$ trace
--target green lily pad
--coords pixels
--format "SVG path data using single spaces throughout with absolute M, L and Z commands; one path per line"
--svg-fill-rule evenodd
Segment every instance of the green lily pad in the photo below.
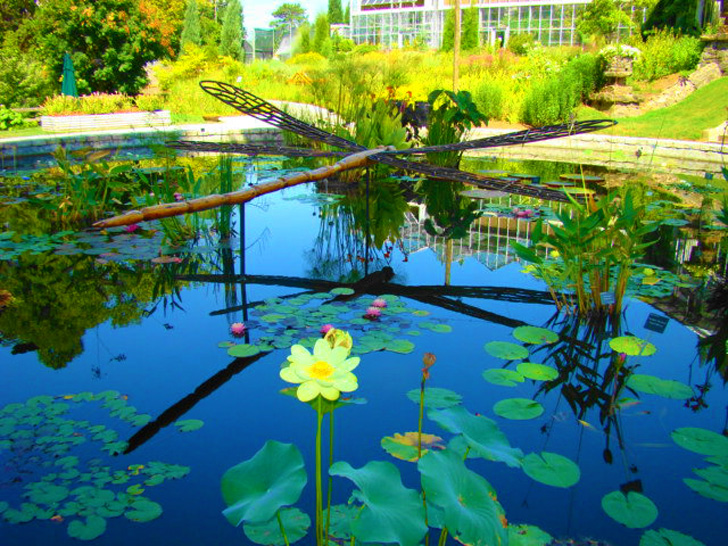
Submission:
M 188 432 L 195 431 L 201 428 L 204 424 L 203 420 L 195 419 L 188 419 L 186 420 L 180 420 L 175 422 L 174 424 L 180 432 Z
M 547 452 L 543 452 L 539 454 L 531 453 L 525 456 L 523 460 L 523 469 L 526 474 L 534 480 L 544 484 L 556 487 L 565 488 L 571 487 L 579 481 L 580 477 L 580 469 L 575 463 L 566 457 L 555 453 Z
M 494 499 L 493 489 L 483 477 L 467 468 L 459 455 L 452 451 L 446 450 L 439 452 L 431 452 L 421 458 L 418 465 L 427 501 L 439 507 L 443 512 L 444 523 L 450 533 L 462 544 L 500 544 L 505 543 L 507 533 L 505 527 L 502 509 Z
M 497 341 L 493 341 L 485 344 L 485 349 L 490 355 L 503 360 L 517 360 L 527 358 L 529 354 L 528 350 L 522 346 L 509 342 Z
M 252 458 L 229 469 L 224 473 L 221 482 L 222 495 L 228 507 L 222 512 L 233 526 L 238 526 L 241 522 L 254 523 L 264 523 L 271 519 L 283 506 L 295 504 L 300 496 L 307 480 L 302 455 L 296 446 L 269 440 Z
M 650 356 L 656 353 L 656 347 L 650 343 L 634 336 L 623 336 L 614 338 L 609 341 L 609 345 L 612 350 L 618 353 L 622 353 L 631 356 Z
M 85 522 L 78 520 L 71 521 L 68 526 L 67 531 L 69 536 L 81 540 L 94 540 L 103 534 L 106 529 L 106 520 L 103 518 L 95 515 L 91 515 L 86 518 Z
M 354 494 L 357 500 L 364 505 L 356 519 L 351 522 L 351 531 L 358 541 L 366 543 L 372 542 L 393 543 L 416 546 L 428 530 L 424 522 L 424 508 L 418 491 L 403 487 L 398 469 L 390 462 L 372 461 L 357 470 L 346 462 L 340 461 L 330 466 L 329 475 L 348 478 L 355 483 L 358 489 Z
M 636 391 L 653 394 L 667 398 L 685 400 L 691 398 L 694 394 L 692 389 L 687 385 L 675 380 L 665 380 L 654 376 L 643 374 L 631 374 L 627 381 L 626 385 Z
M 642 528 L 647 527 L 654 522 L 658 514 L 658 510 L 654 503 L 647 497 L 643 494 L 632 491 L 628 492 L 626 496 L 620 491 L 614 491 L 604 496 L 601 502 L 603 510 L 613 519 L 629 528 Z
M 228 349 L 227 354 L 232 357 L 241 358 L 251 357 L 261 352 L 261 348 L 257 345 L 245 344 L 236 344 Z
M 63 501 L 69 494 L 69 490 L 65 487 L 43 482 L 35 482 L 26 496 L 33 502 L 39 504 L 53 504 Z
M 382 448 L 388 453 L 394 457 L 406 461 L 413 462 L 418 460 L 418 445 L 421 441 L 421 453 L 424 454 L 430 449 L 435 448 L 443 449 L 442 438 L 435 435 L 423 433 L 420 438 L 417 432 L 408 432 L 403 434 L 395 433 L 394 436 L 386 436 L 381 441 Z
M 9 503 L 5 501 L 0 501 L 0 514 L 1 514 L 6 510 L 9 508 Z
M 461 395 L 449 389 L 434 387 L 425 387 L 424 407 L 435 409 L 442 409 L 457 405 L 461 403 L 462 399 Z M 420 403 L 420 389 L 413 389 L 407 392 L 407 397 L 412 401 L 418 404 Z
M 728 487 L 723 485 L 701 480 L 687 478 L 683 480 L 686 485 L 702 496 L 721 502 L 728 502 Z
M 332 295 L 351 295 L 355 293 L 356 292 L 352 289 L 347 287 L 339 287 L 332 289 L 329 293 Z
M 519 341 L 531 344 L 548 344 L 555 343 L 559 338 L 558 334 L 550 330 L 543 328 L 531 326 L 521 326 L 514 329 L 512 335 Z
M 407 354 L 412 352 L 415 348 L 415 344 L 408 340 L 402 339 L 396 339 L 386 343 L 385 348 L 389 351 L 398 353 L 403 354 Z
M 690 451 L 704 455 L 715 456 L 725 456 L 728 452 L 728 438 L 718 433 L 706 429 L 691 427 L 684 427 L 675 430 L 671 434 L 672 439 L 680 446 Z
M 555 379 L 558 377 L 558 370 L 552 367 L 543 364 L 528 362 L 520 362 L 517 367 L 517 371 L 526 378 L 539 381 L 547 381 Z
M 358 508 L 352 504 L 336 505 L 331 507 L 331 515 L 329 521 L 328 510 L 323 510 L 324 520 L 329 522 L 329 532 L 330 536 L 348 541 L 351 536 L 351 524 L 357 517 Z
M 448 333 L 452 332 L 452 326 L 445 324 L 426 321 L 427 322 L 420 322 L 419 326 L 437 333 Z
M 471 450 L 470 455 L 475 454 L 489 460 L 504 462 L 511 467 L 520 467 L 523 453 L 520 449 L 512 447 L 507 438 L 499 428 L 495 421 L 486 417 L 473 415 L 461 406 L 455 406 L 442 410 L 428 412 L 428 417 L 446 430 L 455 434 L 462 434 Z
M 496 368 L 485 370 L 482 375 L 484 379 L 492 384 L 511 387 L 524 382 L 524 376 L 516 371 L 505 369 Z
M 548 546 L 553 541 L 553 537 L 549 534 L 534 525 L 521 524 L 519 525 L 508 525 L 509 546 Z
M 3 513 L 3 519 L 7 522 L 13 524 L 26 523 L 32 521 L 36 516 L 34 505 L 27 503 L 22 503 L 20 510 L 13 508 L 7 508 Z
M 159 518 L 163 512 L 162 506 L 154 501 L 139 498 L 130 505 L 130 510 L 124 511 L 124 516 L 131 521 L 140 522 L 147 522 Z
M 493 411 L 498 415 L 504 418 L 514 420 L 528 420 L 536 418 L 543 414 L 544 410 L 543 406 L 539 403 L 533 400 L 524 398 L 510 398 L 497 402 L 493 407 Z
M 645 532 L 642 536 L 640 540 L 639 546 L 706 546 L 702 542 L 682 533 L 664 528 L 657 530 L 652 529 Z
M 274 546 L 284 544 L 284 542 L 277 516 L 267 522 L 258 524 L 245 523 L 243 528 L 244 532 L 248 539 L 257 544 L 268 546 Z M 280 510 L 280 517 L 289 544 L 296 542 L 306 536 L 311 523 L 310 517 L 297 508 L 288 508 Z

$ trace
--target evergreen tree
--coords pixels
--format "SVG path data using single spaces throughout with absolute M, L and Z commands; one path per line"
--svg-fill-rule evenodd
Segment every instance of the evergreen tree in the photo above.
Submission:
M 461 37 L 461 46 L 462 50 L 469 50 L 476 49 L 479 45 L 479 39 L 478 28 L 479 24 L 478 7 L 471 7 L 466 9 L 462 10 Z M 455 17 L 454 7 L 446 12 L 445 17 L 441 50 L 447 52 L 452 51 L 454 47 Z
M 322 13 L 316 17 L 314 28 L 314 34 L 311 46 L 311 50 L 324 56 L 327 57 L 331 54 L 332 47 L 330 35 L 330 27 L 327 15 Z
M 298 30 L 299 34 L 298 46 L 296 49 L 296 53 L 309 53 L 311 50 L 311 27 L 309 23 L 305 22 L 300 26 Z
M 202 42 L 201 33 L 201 27 L 199 14 L 196 0 L 188 0 L 186 10 L 182 34 L 180 40 L 180 50 L 184 51 L 186 45 L 191 44 L 200 46 Z
M 351 20 L 350 7 L 350 2 L 347 2 L 346 11 L 345 9 L 344 18 L 344 23 L 349 24 Z
M 328 0 L 328 20 L 330 24 L 344 23 L 344 16 L 341 3 L 341 0 Z
M 228 56 L 240 60 L 244 60 L 244 52 L 242 44 L 244 38 L 242 8 L 239 0 L 230 0 L 227 5 L 224 12 L 220 46 L 219 51 L 221 55 Z

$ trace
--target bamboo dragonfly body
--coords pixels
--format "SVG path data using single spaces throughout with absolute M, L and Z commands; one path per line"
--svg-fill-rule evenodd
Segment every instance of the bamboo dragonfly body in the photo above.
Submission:
M 292 147 L 269 147 L 246 144 L 175 141 L 166 144 L 172 148 L 191 151 L 222 152 L 252 155 L 323 156 L 346 156 L 337 163 L 307 172 L 285 176 L 255 187 L 221 195 L 212 195 L 183 202 L 155 205 L 96 222 L 93 227 L 102 228 L 118 226 L 194 212 L 198 212 L 225 205 L 244 203 L 264 194 L 297 184 L 319 180 L 333 176 L 344 170 L 363 167 L 375 162 L 442 181 L 461 182 L 485 189 L 500 191 L 554 201 L 567 201 L 568 197 L 560 190 L 532 187 L 517 180 L 491 177 L 423 162 L 410 161 L 396 156 L 411 155 L 422 155 L 435 152 L 472 150 L 523 144 L 591 132 L 613 126 L 617 122 L 610 120 L 592 120 L 539 128 L 450 144 L 397 150 L 390 147 L 370 150 L 354 142 L 301 121 L 251 93 L 226 83 L 213 81 L 204 81 L 199 84 L 205 91 L 241 112 L 274 126 L 343 150 L 339 151 L 323 151 Z

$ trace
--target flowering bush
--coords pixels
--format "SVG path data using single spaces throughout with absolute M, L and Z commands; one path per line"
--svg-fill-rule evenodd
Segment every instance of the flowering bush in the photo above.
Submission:
M 617 57 L 628 58 L 634 60 L 638 59 L 642 53 L 640 49 L 632 46 L 621 44 L 612 44 L 602 48 L 598 54 L 608 62 Z

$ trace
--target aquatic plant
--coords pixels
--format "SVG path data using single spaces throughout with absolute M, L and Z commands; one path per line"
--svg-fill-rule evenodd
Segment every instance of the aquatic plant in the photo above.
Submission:
M 585 318 L 594 313 L 617 315 L 621 313 L 623 300 L 634 265 L 651 242 L 645 242 L 646 236 L 658 228 L 656 223 L 646 221 L 646 207 L 635 203 L 632 191 L 627 191 L 624 195 L 610 194 L 596 201 L 589 196 L 583 204 L 572 199 L 571 205 L 556 214 L 560 224 L 551 223 L 546 229 L 542 220 L 538 220 L 531 235 L 532 246 L 528 247 L 517 243 L 511 244 L 520 258 L 530 263 L 530 270 L 547 282 L 554 301 L 559 309 Z M 543 248 L 552 250 L 559 261 L 548 260 L 535 251 Z

